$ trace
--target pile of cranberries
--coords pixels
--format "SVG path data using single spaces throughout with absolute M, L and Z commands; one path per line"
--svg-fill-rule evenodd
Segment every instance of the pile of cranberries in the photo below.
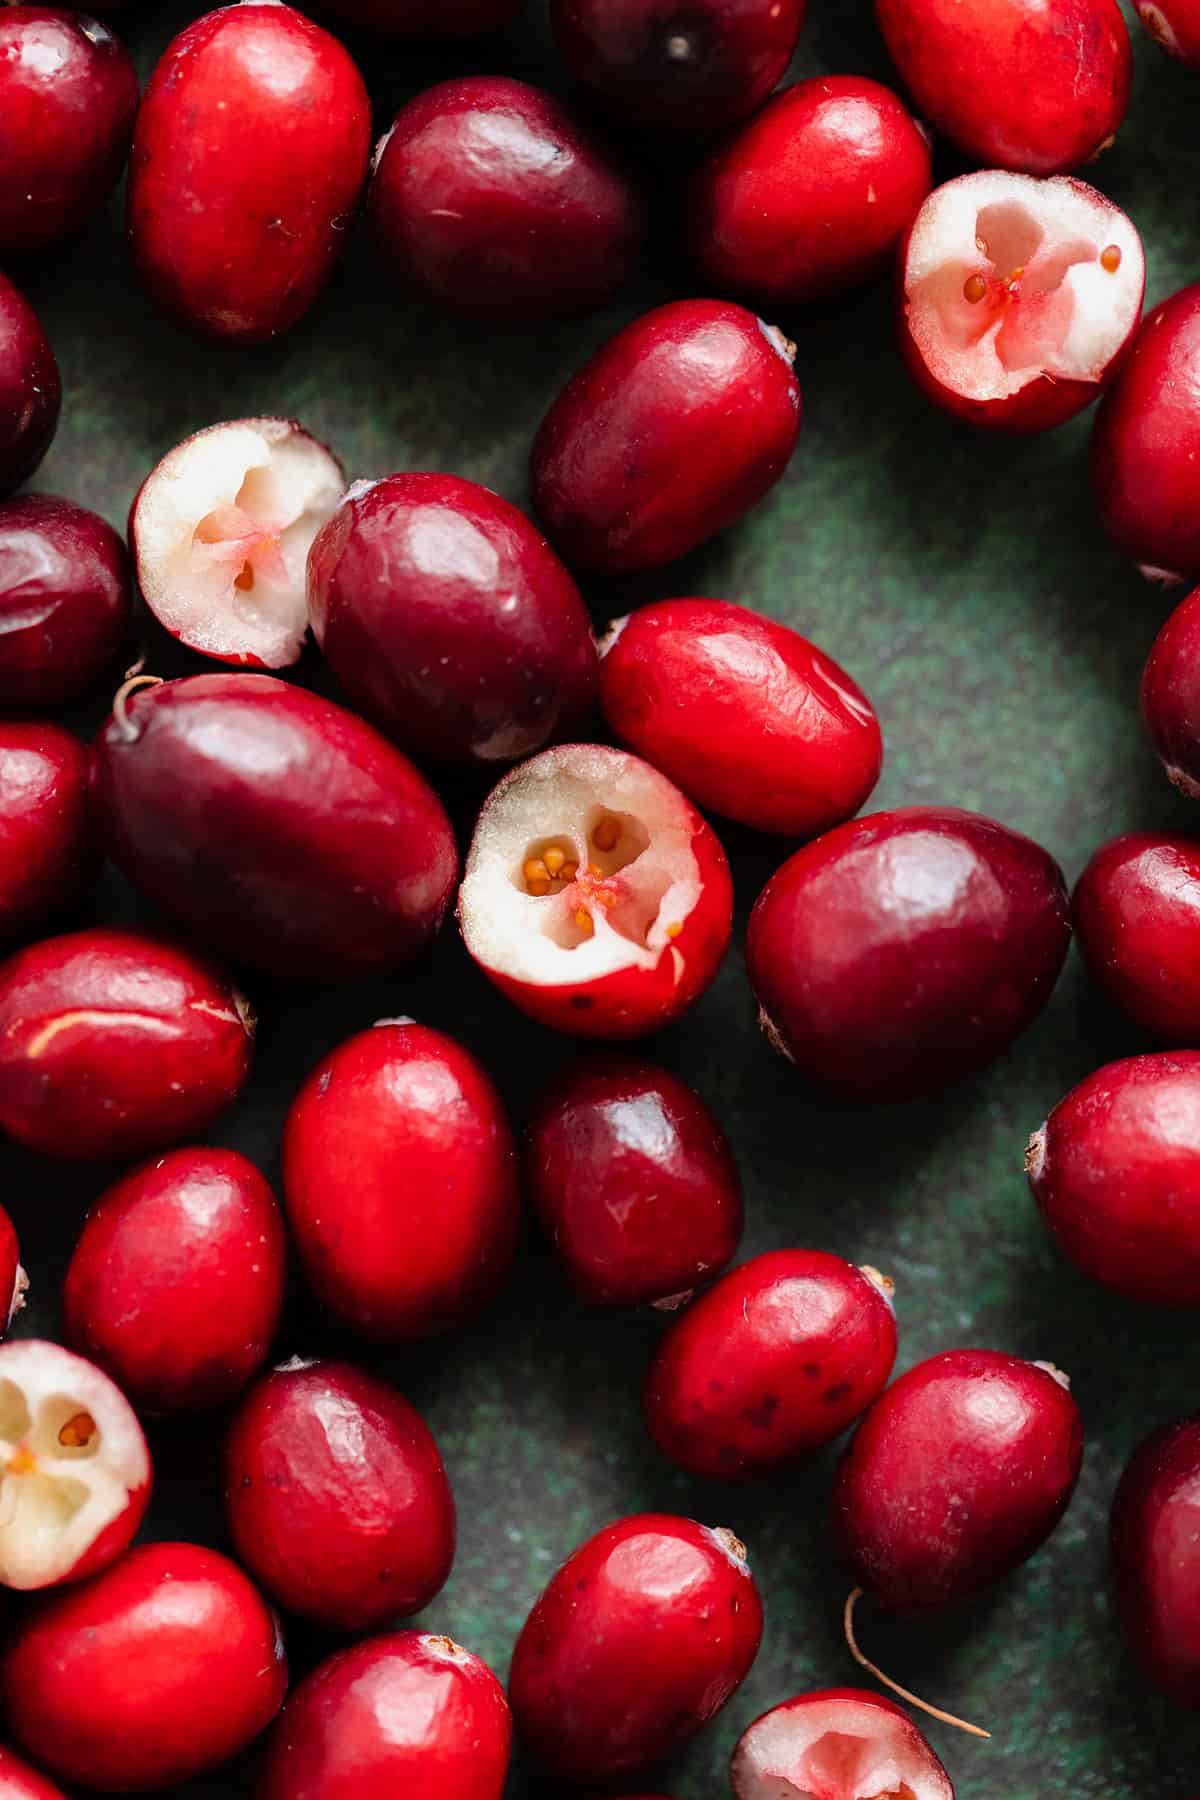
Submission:
M 550 0 L 567 98 L 473 68 L 471 38 L 510 21 L 508 0 L 328 0 L 320 24 L 279 0 L 238 0 L 189 23 L 144 86 L 115 30 L 84 13 L 18 2 L 0 11 L 0 1133 L 54 1185 L 56 1159 L 100 1167 L 61 1290 L 62 1343 L 8 1333 L 40 1271 L 20 1266 L 20 1213 L 0 1234 L 0 1796 L 167 1789 L 255 1749 L 261 1800 L 500 1800 L 515 1740 L 547 1782 L 647 1800 L 671 1756 L 733 1699 L 756 1659 L 769 1606 L 736 1531 L 657 1511 L 599 1522 L 543 1586 L 515 1640 L 507 1686 L 437 1618 L 457 1547 L 453 1465 L 396 1381 L 414 1345 L 475 1322 L 514 1272 L 526 1203 L 552 1252 L 545 1265 L 602 1332 L 613 1309 L 659 1310 L 641 1401 L 648 1441 L 667 1464 L 710 1483 L 735 1526 L 744 1482 L 778 1482 L 854 1428 L 832 1479 L 827 1544 L 844 1568 L 846 1652 L 906 1702 L 975 1733 L 878 1671 L 859 1646 L 856 1608 L 932 1614 L 981 1595 L 1039 1550 L 1072 1502 L 1085 1436 L 1068 1377 L 1051 1362 L 949 1341 L 921 1362 L 904 1357 L 890 1276 L 815 1245 L 783 1243 L 737 1264 L 746 1197 L 735 1153 L 705 1100 L 632 1042 L 684 1018 L 723 968 L 734 936 L 735 894 L 721 832 L 760 833 L 777 864 L 744 923 L 746 998 L 802 1088 L 860 1108 L 931 1096 L 998 1059 L 1043 1013 L 1075 933 L 1094 980 L 1146 1037 L 1145 1052 L 1088 1073 L 1028 1139 L 1034 1201 L 1062 1253 L 1098 1283 L 1140 1302 L 1200 1309 L 1200 837 L 1133 832 L 1098 848 L 1072 895 L 1052 854 L 1005 823 L 928 800 L 862 815 L 881 773 L 885 737 L 868 693 L 823 647 L 744 604 L 687 593 L 668 567 L 751 510 L 786 475 L 801 429 L 805 305 L 890 277 L 900 356 L 933 404 L 985 431 L 1042 432 L 1103 398 L 1092 430 L 1094 491 L 1114 543 L 1156 580 L 1200 581 L 1200 284 L 1141 317 L 1146 266 L 1136 224 L 1089 180 L 1130 96 L 1131 41 L 1117 0 L 875 0 L 903 94 L 849 73 L 781 84 L 804 22 L 801 0 Z M 362 208 L 382 289 L 503 328 L 594 313 L 623 288 L 655 232 L 645 166 L 667 142 L 682 256 L 674 295 L 604 341 L 552 402 L 530 444 L 527 510 L 453 473 L 353 470 L 293 418 L 198 420 L 131 494 L 126 537 L 69 498 L 25 492 L 71 399 L 20 275 L 90 222 L 126 169 L 130 277 L 208 350 L 278 338 L 317 304 Z M 407 1016 L 355 1017 L 278 1117 L 279 1192 L 250 1158 L 204 1140 L 253 1079 L 257 1000 L 269 1020 L 283 983 L 385 982 L 456 929 L 484 984 L 541 1028 L 549 1079 L 527 1118 L 511 1120 L 495 1076 L 458 1038 Z M 1164 1423 L 1132 1456 L 1113 1507 L 1113 1608 L 1150 1679 L 1182 1705 L 1200 1708 L 1200 1419 Z M 954 1800 L 950 1776 L 908 1711 L 871 1687 L 787 1694 L 741 1732 L 729 1774 L 735 1800 Z M 1172 783 L 1200 797 L 1200 587 L 1166 621 L 1141 684 L 1145 727 Z M 175 1430 L 203 1442 L 228 1529 L 222 1547 L 139 1540 L 158 1448 Z M 372 37 L 459 39 L 463 71 L 378 118 L 356 57 Z M 1200 3 L 1138 0 L 1144 25 L 1176 57 L 1200 64 Z M 106 861 L 138 894 L 140 929 L 113 929 L 87 903 Z M 343 1646 L 290 1687 L 285 1636 L 305 1620 Z M 164 680 L 138 655 L 156 623 L 184 647 L 192 672 Z M 332 1318 L 346 1356 L 312 1356 L 299 1331 Z M 109 711 L 88 743 L 60 715 L 105 695 Z M 933 134 L 969 166 L 935 185 Z M 288 672 L 325 662 L 319 694 Z

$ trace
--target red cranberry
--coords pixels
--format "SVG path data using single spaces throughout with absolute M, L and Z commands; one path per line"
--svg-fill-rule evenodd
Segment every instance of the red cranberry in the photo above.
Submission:
M 567 385 L 544 418 L 531 453 L 531 490 L 536 509 L 556 545 L 571 563 L 611 574 L 653 568 L 674 560 L 734 522 L 758 502 L 780 478 L 795 446 L 800 422 L 800 392 L 792 371 L 794 345 L 743 308 L 724 301 L 694 300 L 669 303 L 637 318 L 604 345 Z
M 881 1800 L 954 1800 L 954 1789 L 935 1752 L 904 1711 L 884 1697 L 866 1690 L 841 1688 L 808 1692 L 775 1706 L 749 1726 L 739 1740 L 732 1758 L 731 1781 L 736 1800 L 783 1800 L 783 1796 L 819 1796 L 819 1800 L 858 1800 L 870 1790 Z
M 359 1331 L 387 1341 L 419 1338 L 454 1327 L 481 1310 L 507 1278 L 520 1215 L 515 1150 L 499 1096 L 476 1058 L 449 1037 L 408 1020 L 386 1020 L 344 1042 L 317 1066 L 291 1106 L 284 1133 L 283 1176 L 287 1213 L 309 1281 L 322 1301 Z
M 1200 1306 L 1200 1052 L 1185 1050 L 1174 1053 L 1138 1056 L 1110 1063 L 1084 1080 L 1063 1099 L 1030 1141 L 1025 1163 L 1036 1202 L 1062 1250 L 1086 1273 L 1136 1300 Z
M 231 673 L 188 677 L 121 696 L 95 747 L 94 780 L 108 851 L 129 877 L 168 913 L 233 958 L 283 977 L 334 979 L 390 968 L 424 949 L 440 926 L 453 889 L 458 864 L 451 827 L 439 799 L 410 763 L 370 727 L 340 706 L 266 675 Z
M 237 1556 L 280 1606 L 344 1631 L 359 1634 L 423 1609 L 441 1589 L 449 1574 L 455 1550 L 455 1509 L 451 1490 L 434 1437 L 417 1411 L 389 1385 L 347 1364 L 293 1360 L 264 1377 L 243 1401 L 230 1430 L 224 1460 L 225 1504 Z
M 1142 23 L 1152 36 L 1169 54 L 1193 66 L 1200 66 L 1200 5 L 1197 0 L 1134 0 L 1135 8 Z
M 67 1800 L 61 1790 L 6 1748 L 0 1746 L 0 1795 L 5 1800 Z
M 280 0 L 245 0 L 206 14 L 173 39 L 156 67 L 139 110 L 130 165 L 128 225 L 135 260 L 153 297 L 185 323 L 211 336 L 253 341 L 283 333 L 308 311 L 334 270 L 365 180 L 371 135 L 370 105 L 361 75 L 339 41 Z
M 11 1220 L 4 1208 L 0 1206 L 0 1341 L 5 1336 L 15 1316 L 24 1306 L 29 1283 L 25 1270 L 21 1265 L 18 1238 Z
M 768 1036 L 809 1079 L 849 1098 L 896 1101 L 930 1093 L 991 1063 L 1036 1018 L 1049 997 L 1069 945 L 1068 900 L 1060 869 L 1033 841 L 977 814 L 950 808 L 912 807 L 876 814 L 840 827 L 793 855 L 766 885 L 750 918 L 746 962 Z
M 896 95 L 877 82 L 858 76 L 828 76 L 802 81 L 775 95 L 701 170 L 692 190 L 690 236 L 700 267 L 715 287 L 784 306 L 826 297 L 880 273 L 888 264 L 931 186 L 929 140 Z
M 1191 798 L 1200 798 L 1200 591 L 1198 587 L 1174 610 L 1158 633 L 1144 669 L 1141 686 L 1141 708 L 1144 725 L 1172 783 Z
M 1189 1044 L 1200 1040 L 1200 841 L 1164 833 L 1134 833 L 1111 840 L 1094 854 L 1076 886 L 1073 902 L 1074 924 L 1090 973 L 1114 1002 L 1145 1031 L 1166 1042 Z
M 1107 145 L 1124 118 L 1130 92 L 1132 57 L 1128 33 L 1117 0 L 1053 0 L 1031 7 L 1027 0 L 876 0 L 876 13 L 885 41 L 920 114 L 970 158 L 993 167 L 1046 176 L 1075 170 Z
M 106 26 L 87 15 L 39 5 L 14 5 L 0 13 L 0 255 L 9 256 L 41 250 L 80 229 L 101 206 L 116 183 L 128 154 L 139 90 L 134 64 L 126 49 Z
M 1139 323 L 1146 270 L 1141 242 L 1134 224 L 1105 195 L 1075 179 L 1040 180 L 1023 174 L 985 171 L 959 177 L 934 191 L 916 216 L 903 249 L 902 350 L 917 385 L 941 408 L 976 425 L 1028 433 L 1057 426 L 1091 403 L 1116 372 Z
M 593 1536 L 570 1556 L 537 1600 L 516 1642 L 508 1691 L 518 1732 L 545 1769 L 565 1780 L 609 1781 L 658 1763 L 709 1722 L 741 1684 L 757 1655 L 762 1629 L 762 1606 L 741 1545 L 730 1533 L 669 1515 L 643 1514 L 621 1519 Z
M 542 1096 L 527 1132 L 527 1168 L 531 1198 L 578 1295 L 592 1305 L 623 1306 L 677 1299 L 724 1267 L 735 1253 L 742 1229 L 741 1188 L 733 1153 L 721 1129 L 699 1096 L 663 1068 L 626 1059 L 605 1058 L 570 1069 Z
M 277 1714 L 287 1686 L 286 1659 L 277 1621 L 248 1579 L 228 1559 L 211 1550 L 184 1543 L 160 1543 L 133 1549 L 99 1577 L 25 1615 L 0 1659 L 0 1691 L 12 1733 L 29 1753 L 63 1779 L 102 1792 L 144 1791 L 183 1781 L 228 1759 L 251 1742 Z
M 36 722 L 0 721 L 0 943 L 18 939 L 76 897 L 94 868 L 88 810 L 89 753 L 85 744 L 58 726 Z
M 1116 1603 L 1126 1638 L 1148 1677 L 1170 1697 L 1188 1708 L 1200 1708 L 1200 1531 L 1197 1524 L 1197 1495 L 1200 1490 L 1200 1418 L 1194 1417 L 1156 1430 L 1135 1450 L 1118 1487 L 1113 1506 L 1111 1542 Z
M 730 939 L 733 892 L 725 855 L 714 833 L 675 786 L 639 758 L 603 745 L 570 745 L 544 752 L 506 776 L 484 803 L 472 841 L 457 910 L 467 949 L 498 988 L 531 1017 L 556 1029 L 602 1038 L 629 1038 L 660 1028 L 684 1012 L 714 980 Z
M 657 128 L 707 132 L 739 120 L 754 111 L 780 80 L 796 46 L 805 10 L 805 0 L 692 0 L 685 6 L 678 0 L 551 0 L 551 20 L 558 48 L 574 74 L 617 106 L 624 115 Z
M 127 632 L 130 609 L 130 575 L 125 543 L 104 519 L 68 501 L 28 494 L 0 504 L 0 706 L 57 707 L 77 698 L 110 667 Z
M 244 998 L 223 976 L 182 948 L 131 932 L 94 928 L 43 941 L 17 953 L 0 968 L 0 1128 L 28 1148 L 47 1155 L 76 1158 L 132 1157 L 205 1130 L 237 1095 L 249 1074 L 255 1022 Z
M 375 239 L 385 259 L 402 281 L 444 308 L 486 318 L 528 321 L 590 312 L 603 305 L 634 272 L 644 231 L 643 209 L 624 169 L 554 96 L 506 76 L 478 76 L 443 82 L 407 102 L 378 148 L 369 201 Z
M 987 1350 L 956 1350 L 924 1360 L 901 1377 L 872 1405 L 844 1456 L 834 1488 L 834 1530 L 857 1584 L 891 1610 L 912 1612 L 942 1607 L 984 1590 L 1018 1567 L 1046 1540 L 1065 1512 L 1080 1470 L 1083 1444 L 1081 1422 L 1065 1376 L 1050 1366 Z
M 58 423 L 61 400 L 61 383 L 56 360 L 36 314 L 18 290 L 0 273 L 0 500 L 23 482 L 39 467 L 54 437 Z
M 601 700 L 610 729 L 702 805 L 756 828 L 792 836 L 812 836 L 848 818 L 865 802 L 879 777 L 884 749 L 877 718 L 867 697 L 838 664 L 798 633 L 731 602 L 680 598 L 650 604 L 614 624 L 601 646 Z
M 376 483 L 357 483 L 316 539 L 309 557 L 309 608 L 313 629 L 327 660 L 353 701 L 411 754 L 492 764 L 527 756 L 580 719 L 589 710 L 595 686 L 597 661 L 587 612 L 572 578 L 535 528 L 516 508 L 476 483 L 440 474 L 397 474 Z
M 340 24 L 375 33 L 390 39 L 455 39 L 495 32 L 510 23 L 520 9 L 521 0 L 399 0 L 334 0 L 323 0 L 323 9 Z
M 282 1218 L 270 1187 L 252 1163 L 235 1151 L 204 1147 L 175 1150 L 125 1176 L 101 1196 L 84 1227 L 68 1269 L 63 1298 L 68 1340 L 108 1371 L 138 1406 L 152 1412 L 221 1406 L 236 1397 L 267 1360 L 283 1301 L 286 1249 Z
M 860 1268 L 825 1252 L 795 1249 L 763 1254 L 725 1275 L 680 1315 L 661 1343 L 647 1374 L 643 1405 L 649 1431 L 663 1454 L 689 1472 L 715 1477 L 759 1474 L 775 1469 L 831 1441 L 868 1408 L 886 1384 L 896 1356 L 897 1338 L 890 1283 L 871 1268 Z
M 272 1739 L 260 1800 L 399 1800 L 400 1795 L 446 1800 L 500 1800 L 508 1769 L 512 1730 L 510 1713 L 501 1686 L 485 1663 L 447 1638 L 410 1631 L 372 1639 L 329 1658 L 291 1694 Z

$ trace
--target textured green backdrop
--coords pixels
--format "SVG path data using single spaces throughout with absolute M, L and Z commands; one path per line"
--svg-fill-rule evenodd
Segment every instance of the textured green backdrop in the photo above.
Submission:
M 1082 1486 L 1063 1528 L 1033 1564 L 967 1615 L 931 1625 L 860 1619 L 870 1649 L 918 1688 L 992 1727 L 991 1745 L 934 1728 L 962 1800 L 1181 1800 L 1200 1787 L 1200 1729 L 1147 1692 L 1121 1652 L 1105 1593 L 1105 1516 L 1126 1453 L 1149 1426 L 1200 1406 L 1195 1322 L 1127 1304 L 1085 1284 L 1049 1250 L 1020 1168 L 1025 1137 L 1071 1083 L 1136 1042 L 1092 995 L 1073 958 L 1043 1021 L 998 1067 L 946 1097 L 898 1110 L 841 1111 L 805 1092 L 759 1038 L 737 945 L 716 987 L 686 1021 L 649 1047 L 707 1096 L 734 1140 L 748 1188 L 747 1254 L 790 1243 L 816 1244 L 883 1267 L 897 1280 L 902 1368 L 940 1348 L 977 1343 L 1053 1360 L 1070 1371 L 1089 1435 Z M 743 600 L 811 634 L 864 682 L 884 720 L 888 762 L 876 804 L 932 800 L 978 808 L 1043 840 L 1074 875 L 1097 842 L 1125 828 L 1189 823 L 1140 738 L 1133 705 L 1140 663 L 1168 603 L 1105 547 L 1086 487 L 1087 417 L 1032 443 L 976 436 L 932 412 L 908 385 L 894 353 L 889 295 L 882 290 L 782 322 L 796 338 L 806 417 L 798 451 L 784 482 L 747 523 L 663 577 L 588 593 L 599 621 L 651 595 L 705 593 Z M 831 1456 L 795 1476 L 739 1490 L 687 1479 L 659 1462 L 644 1440 L 636 1405 L 640 1372 L 659 1320 L 584 1316 L 566 1297 L 542 1249 L 530 1242 L 514 1290 L 475 1331 L 388 1364 L 438 1432 L 460 1500 L 461 1548 L 452 1581 L 426 1617 L 506 1670 L 511 1644 L 535 1591 L 574 1543 L 616 1514 L 649 1507 L 732 1525 L 746 1539 L 767 1603 L 767 1639 L 747 1686 L 662 1783 L 680 1800 L 718 1800 L 731 1742 L 759 1709 L 805 1688 L 854 1679 L 837 1630 L 844 1582 L 829 1565 L 823 1514 Z M 120 520 L 151 462 L 190 430 L 231 414 L 293 412 L 335 447 L 354 475 L 422 467 L 460 472 L 522 500 L 527 443 L 545 405 L 583 355 L 638 309 L 696 286 L 676 248 L 676 171 L 647 148 L 658 208 L 650 275 L 606 315 L 563 327 L 511 332 L 460 324 L 403 302 L 379 277 L 360 242 L 317 313 L 277 347 L 248 352 L 198 346 L 157 318 L 129 278 L 116 208 L 79 249 L 27 279 L 61 359 L 66 391 L 63 426 L 38 482 Z M 280 1121 L 290 1093 L 319 1054 L 377 1016 L 405 1011 L 462 1036 L 495 1070 L 518 1116 L 564 1050 L 511 1013 L 475 974 L 449 930 L 428 965 L 386 982 L 314 996 L 252 988 L 263 1012 L 259 1060 L 250 1092 L 217 1133 L 276 1173 Z M 1146 238 L 1151 302 L 1200 273 L 1200 76 L 1175 67 L 1137 36 L 1138 78 L 1130 119 L 1096 174 Z M 33 1163 L 7 1152 L 0 1159 L 0 1189 L 21 1230 L 35 1289 L 23 1329 L 55 1330 L 57 1281 L 101 1172 Z M 366 53 L 382 131 L 399 100 L 442 74 L 498 69 L 559 83 L 540 17 L 505 40 L 444 57 Z M 222 1542 L 209 1429 L 186 1423 L 154 1431 L 160 1478 L 150 1531 Z M 866 0 L 812 0 L 798 68 L 890 75 Z M 740 919 L 786 847 L 727 830 Z M 144 68 L 190 12 L 148 6 L 129 20 Z M 281 1349 L 287 1354 L 339 1343 L 299 1296 Z M 250 1766 L 186 1790 L 195 1797 L 250 1792 Z M 136 903 L 111 874 L 101 896 L 105 917 L 137 917 Z M 146 632 L 151 668 L 174 673 L 189 666 L 174 647 Z M 294 1663 L 302 1669 L 328 1644 L 294 1626 Z M 460 827 L 469 829 L 472 794 L 453 796 Z M 518 1767 L 513 1800 L 540 1792 Z

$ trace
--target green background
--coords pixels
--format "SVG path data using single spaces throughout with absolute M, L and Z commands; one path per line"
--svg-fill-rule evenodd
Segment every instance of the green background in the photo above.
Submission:
M 746 1254 L 792 1243 L 822 1246 L 881 1266 L 896 1279 L 902 1367 L 951 1345 L 982 1344 L 1055 1361 L 1070 1372 L 1087 1427 L 1088 1453 L 1077 1500 L 1050 1546 L 993 1596 L 942 1622 L 890 1623 L 863 1612 L 859 1628 L 872 1652 L 913 1686 L 993 1729 L 990 1745 L 933 1727 L 962 1800 L 1180 1800 L 1200 1789 L 1200 1727 L 1148 1692 L 1123 1654 L 1106 1598 L 1105 1516 L 1122 1461 L 1145 1431 L 1200 1404 L 1194 1321 L 1125 1303 L 1078 1278 L 1048 1247 L 1021 1174 L 1025 1138 L 1070 1084 L 1138 1043 L 1087 988 L 1074 956 L 1042 1021 L 997 1068 L 928 1104 L 860 1112 L 809 1094 L 757 1034 L 739 948 L 746 910 L 788 846 L 722 827 L 736 873 L 740 931 L 717 985 L 684 1022 L 647 1047 L 706 1095 L 733 1139 L 747 1183 Z M 1170 601 L 1122 563 L 1101 537 L 1086 488 L 1087 417 L 1032 442 L 975 435 L 931 410 L 909 385 L 895 355 L 891 296 L 884 285 L 834 306 L 779 320 L 797 340 L 805 425 L 788 475 L 747 522 L 674 569 L 635 583 L 588 588 L 598 622 L 654 595 L 705 593 L 744 601 L 811 634 L 866 686 L 884 721 L 888 763 L 873 804 L 937 801 L 981 809 L 1045 842 L 1073 876 L 1098 842 L 1130 827 L 1188 827 L 1194 811 L 1172 794 L 1139 734 L 1134 701 L 1141 661 Z M 527 444 L 546 404 L 586 353 L 640 309 L 698 286 L 677 248 L 678 168 L 647 144 L 637 149 L 655 192 L 656 222 L 646 279 L 606 313 L 578 324 L 509 331 L 461 323 L 404 301 L 377 272 L 361 240 L 316 313 L 279 345 L 249 352 L 197 344 L 158 318 L 129 276 L 116 206 L 79 247 L 24 277 L 62 363 L 66 396 L 61 432 L 37 482 L 122 520 L 138 483 L 157 457 L 191 430 L 227 416 L 292 412 L 335 447 L 353 476 L 410 468 L 459 471 L 522 501 Z M 438 1432 L 460 1502 L 461 1546 L 452 1581 L 425 1617 L 506 1671 L 511 1644 L 534 1594 L 570 1547 L 617 1514 L 659 1507 L 734 1527 L 747 1542 L 768 1610 L 765 1645 L 746 1687 L 660 1783 L 680 1800 L 723 1795 L 729 1747 L 756 1712 L 803 1689 L 856 1678 L 838 1636 L 843 1579 L 831 1564 L 824 1516 L 832 1452 L 796 1474 L 739 1489 L 688 1479 L 656 1459 L 638 1420 L 639 1375 L 662 1320 L 582 1314 L 532 1237 L 511 1292 L 474 1331 L 384 1362 Z M 250 984 L 263 1018 L 251 1090 L 214 1135 L 276 1171 L 279 1128 L 289 1096 L 318 1055 L 377 1016 L 404 1011 L 457 1034 L 488 1062 L 519 1118 L 565 1048 L 512 1013 L 476 974 L 450 929 L 427 964 L 386 981 L 314 995 Z M 1151 303 L 1200 273 L 1200 76 L 1170 64 L 1135 28 L 1138 77 L 1130 117 L 1095 177 L 1132 215 L 1146 239 Z M 55 1331 L 58 1283 L 83 1209 L 104 1184 L 105 1172 L 38 1162 L 0 1152 L 0 1192 L 17 1219 L 35 1288 L 22 1330 Z M 382 132 L 399 100 L 441 75 L 498 69 L 564 85 L 538 16 L 503 39 L 441 55 L 364 50 Z M 159 1480 L 150 1533 L 222 1541 L 210 1425 L 185 1421 L 153 1430 Z M 890 73 L 865 0 L 813 0 L 797 69 Z M 357 1351 L 296 1296 L 280 1352 Z M 127 21 L 144 70 L 189 12 L 149 7 Z M 100 893 L 105 918 L 146 916 L 111 872 Z M 192 1796 L 249 1792 L 253 1764 L 190 1787 Z M 150 668 L 170 674 L 189 661 L 148 628 Z M 289 1632 L 297 1670 L 330 1645 L 297 1625 Z M 450 798 L 464 834 L 478 795 L 463 783 Z M 518 1763 L 511 1795 L 542 1792 Z

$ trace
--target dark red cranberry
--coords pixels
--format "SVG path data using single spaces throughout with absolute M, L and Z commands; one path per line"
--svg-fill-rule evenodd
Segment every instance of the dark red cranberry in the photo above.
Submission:
M 412 754 L 493 765 L 527 756 L 581 720 L 593 700 L 597 663 L 588 614 L 571 576 L 538 531 L 515 507 L 474 482 L 438 474 L 398 474 L 374 483 L 357 483 L 318 535 L 309 554 L 308 587 L 310 621 L 327 660 L 353 702 Z
M 1145 1031 L 1168 1043 L 1200 1043 L 1200 841 L 1167 833 L 1133 833 L 1111 840 L 1095 853 L 1078 881 L 1073 898 L 1073 921 L 1090 973 L 1111 999 Z
M 8 944 L 32 931 L 76 897 L 95 870 L 88 806 L 89 749 L 67 730 L 47 723 L 0 720 L 0 944 Z
M 5 1800 L 66 1800 L 61 1790 L 6 1748 L 0 1746 L 0 1795 Z
M 5 1336 L 16 1314 L 23 1308 L 29 1284 L 27 1275 L 20 1263 L 20 1250 L 16 1231 L 6 1211 L 0 1205 L 0 1341 Z
M 699 1096 L 663 1068 L 627 1059 L 603 1058 L 566 1071 L 541 1098 L 528 1128 L 526 1153 L 530 1196 L 578 1295 L 590 1304 L 623 1306 L 678 1298 L 722 1269 L 736 1251 L 742 1228 L 741 1188 L 733 1153 L 721 1129 Z
M 268 675 L 227 673 L 183 678 L 120 697 L 95 746 L 94 781 L 102 830 L 112 859 L 165 911 L 237 961 L 299 979 L 338 979 L 394 966 L 424 949 L 442 922 L 456 879 L 457 861 L 451 826 L 437 796 L 407 759 L 353 713 Z
M 480 76 L 442 82 L 406 104 L 378 148 L 369 201 L 374 237 L 385 259 L 402 281 L 443 307 L 483 318 L 530 320 L 587 313 L 603 305 L 626 281 L 636 264 L 644 230 L 643 210 L 627 174 L 606 148 L 549 93 L 508 77 Z
M 323 0 L 322 12 L 327 13 L 338 23 L 397 40 L 420 39 L 455 39 L 496 32 L 511 22 L 520 9 L 521 0 Z
M 1200 1531 L 1197 1526 L 1197 1495 L 1200 1490 L 1200 1417 L 1193 1417 L 1157 1430 L 1140 1444 L 1125 1469 L 1114 1500 L 1111 1533 L 1113 1575 L 1118 1614 L 1128 1642 L 1150 1680 L 1183 1707 L 1200 1708 Z
M 1200 587 L 1178 605 L 1158 632 L 1143 672 L 1140 697 L 1143 723 L 1171 782 L 1190 798 L 1200 798 Z M 1200 433 L 1197 442 L 1200 455 Z
M 0 499 L 27 479 L 41 463 L 57 430 L 61 400 L 61 383 L 56 360 L 40 323 L 31 306 L 5 276 L 0 273 Z
M 642 315 L 608 341 L 571 380 L 544 417 L 531 453 L 531 488 L 534 504 L 552 540 L 570 563 L 610 573 L 658 567 L 690 551 L 751 509 L 780 478 L 793 451 L 800 425 L 800 391 L 792 371 L 794 348 L 780 333 L 737 305 L 720 301 L 676 301 Z
M 37 5 L 9 5 L 0 12 L 0 255 L 16 255 L 41 250 L 83 227 L 104 202 L 124 168 L 139 94 L 136 72 L 127 50 L 106 26 L 86 14 Z
M 1070 943 L 1068 898 L 1058 864 L 1034 842 L 981 815 L 949 808 L 909 807 L 866 817 L 839 827 L 793 855 L 766 885 L 751 916 L 747 940 L 747 966 L 768 1035 L 808 1079 L 856 1099 L 901 1100 L 932 1092 L 992 1062 L 1037 1017 L 1049 997 Z
M 109 669 L 127 632 L 131 594 L 128 556 L 123 540 L 104 519 L 70 502 L 38 495 L 25 495 L 0 504 L 0 704 L 21 707 L 57 707 L 77 698 Z
M 574 74 L 613 103 L 625 115 L 655 128 L 709 132 L 752 113 L 782 77 L 796 45 L 805 11 L 805 0 L 552 0 L 551 19 L 558 48 Z

